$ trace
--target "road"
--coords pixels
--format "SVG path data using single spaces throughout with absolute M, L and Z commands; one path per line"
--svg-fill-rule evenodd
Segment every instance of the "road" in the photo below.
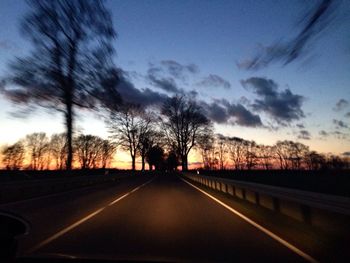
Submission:
M 0 208 L 14 211 L 27 218 L 32 224 L 31 234 L 21 240 L 20 254 L 58 256 L 95 258 L 99 259 L 167 261 L 186 262 L 293 262 L 306 262 L 304 258 L 233 213 L 175 175 L 161 175 L 154 177 L 144 177 L 134 178 L 112 186 L 100 186 L 68 192 L 57 195 L 1 206 Z

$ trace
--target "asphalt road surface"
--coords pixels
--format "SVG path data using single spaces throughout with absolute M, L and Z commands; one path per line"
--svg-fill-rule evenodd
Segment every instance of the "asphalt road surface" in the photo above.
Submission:
M 33 223 L 31 233 L 21 241 L 21 254 L 99 259 L 147 261 L 206 262 L 306 262 L 307 260 L 254 226 L 233 213 L 175 175 L 164 174 L 154 177 L 144 177 L 128 179 L 112 186 L 98 186 L 86 189 L 82 189 L 48 197 L 31 200 L 3 206 L 0 208 L 17 212 Z

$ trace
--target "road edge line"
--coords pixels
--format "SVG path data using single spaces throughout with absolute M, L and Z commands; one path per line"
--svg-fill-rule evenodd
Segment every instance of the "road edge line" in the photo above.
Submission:
M 245 221 L 261 231 L 289 249 L 306 260 L 313 263 L 319 263 L 319 261 L 315 259 L 311 256 L 304 252 L 298 248 L 269 230 L 254 221 L 231 207 L 210 194 L 182 178 L 179 178 L 183 181 L 194 188 L 199 191 L 225 208 Z
M 140 189 L 153 181 L 156 177 L 155 177 L 150 180 L 139 186 L 138 186 L 130 191 L 119 197 L 105 206 L 101 208 L 100 208 L 79 220 L 65 228 L 57 232 L 57 233 L 42 241 L 35 246 L 26 251 L 25 250 L 25 254 L 33 253 L 42 247 L 50 243 L 56 239 L 77 227 L 88 220 L 101 212 L 108 207 L 109 207 L 120 201 L 126 197 Z

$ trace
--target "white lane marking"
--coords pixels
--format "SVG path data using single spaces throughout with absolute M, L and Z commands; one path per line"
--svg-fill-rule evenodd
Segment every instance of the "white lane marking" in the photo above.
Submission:
M 318 261 L 306 253 L 296 247 L 264 227 L 255 222 L 249 218 L 242 214 L 223 202 L 208 193 L 196 186 L 186 180 L 182 178 L 179 178 L 183 181 L 199 191 L 207 196 L 239 217 L 258 229 L 266 234 L 283 245 L 297 254 L 308 261 L 313 263 L 317 263 L 320 261 Z
M 120 201 L 132 193 L 152 182 L 156 177 L 155 177 L 143 184 L 137 187 L 125 194 L 111 202 L 107 205 L 101 208 L 81 219 L 69 226 L 65 228 L 48 238 L 44 240 L 32 248 L 25 252 L 28 253 L 32 253 L 51 242 L 70 231 L 99 213 L 109 206 L 113 205 L 118 202 Z

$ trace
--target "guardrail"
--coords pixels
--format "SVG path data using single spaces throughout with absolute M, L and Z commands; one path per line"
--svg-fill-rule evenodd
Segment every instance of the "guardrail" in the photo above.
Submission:
M 52 179 L 48 179 L 21 181 L 9 182 L 0 184 L 0 203 L 11 202 L 55 193 L 71 190 L 77 188 L 84 187 L 97 184 L 109 182 L 114 182 L 127 176 L 119 174 L 117 175 L 103 175 L 81 176 L 58 178 Z
M 266 185 L 239 181 L 235 180 L 186 173 L 182 173 L 186 178 L 210 188 L 227 194 L 232 196 L 285 215 L 295 219 L 309 224 L 328 228 L 338 222 L 343 223 L 350 222 L 350 198 L 317 193 Z

